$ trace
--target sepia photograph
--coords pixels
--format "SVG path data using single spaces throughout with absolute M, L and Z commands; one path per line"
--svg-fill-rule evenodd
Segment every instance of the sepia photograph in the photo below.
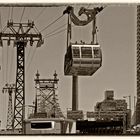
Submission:
M 33 136 L 37 135 L 42 136 L 104 136 L 140 136 L 140 4 L 116 3 L 76 3 L 72 2 L 66 3 L 59 3 L 59 1 L 56 3 L 4 3 L 0 3 L 0 136 Z

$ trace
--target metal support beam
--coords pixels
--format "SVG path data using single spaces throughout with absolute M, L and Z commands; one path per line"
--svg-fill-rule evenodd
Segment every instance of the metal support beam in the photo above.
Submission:
M 4 93 L 8 93 L 8 99 L 9 97 L 8 102 L 8 107 L 7 118 L 7 122 L 6 129 L 8 130 L 12 130 L 13 128 L 12 129 L 13 118 L 13 114 L 12 99 L 12 93 L 15 92 L 15 85 L 13 84 L 6 84 L 2 91 Z
M 14 110 L 14 114 L 13 129 L 18 128 L 16 129 L 20 129 L 24 128 L 23 126 L 23 122 L 25 115 L 25 109 L 24 111 L 25 103 L 25 82 L 24 77 L 25 79 L 24 66 L 24 58 L 25 54 L 24 53 L 24 49 L 26 45 L 26 42 L 22 41 L 18 41 L 17 44 L 17 64 L 16 81 L 16 91 L 15 95 Z
M 18 129 L 20 129 L 23 134 L 25 129 L 24 125 L 25 109 L 25 81 L 24 76 L 25 78 L 24 65 L 24 58 L 25 56 L 24 51 L 27 44 L 29 42 L 31 46 L 32 46 L 34 42 L 37 42 L 36 47 L 40 47 L 44 42 L 41 34 L 37 29 L 35 26 L 33 21 L 29 21 L 29 19 L 27 23 L 16 23 L 11 20 L 10 19 L 7 23 L 7 25 L 0 33 L 0 44 L 1 48 L 3 45 L 3 41 L 7 41 L 8 45 L 10 45 L 10 41 L 14 41 L 14 45 L 17 49 L 17 62 L 16 81 L 16 89 L 14 105 L 14 115 L 13 122 L 12 126 L 13 130 Z
M 8 108 L 7 121 L 6 129 L 8 130 L 12 129 L 13 113 L 12 102 L 12 92 L 9 92 L 9 97 L 8 104 Z

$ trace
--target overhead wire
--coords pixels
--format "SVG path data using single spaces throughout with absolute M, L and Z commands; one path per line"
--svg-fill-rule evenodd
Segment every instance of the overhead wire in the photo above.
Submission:
M 14 7 L 12 7 L 11 14 L 11 18 L 13 21 L 13 15 Z
M 26 7 L 26 10 L 28 8 L 28 19 L 30 19 L 30 20 L 34 18 L 31 18 L 32 12 L 31 14 L 32 8 L 31 7 Z
M 67 27 L 53 34 L 48 35 L 44 38 L 48 38 L 56 35 L 67 30 Z
M 8 21 L 10 17 L 10 6 L 8 9 Z
M 27 57 L 26 56 L 26 60 L 28 60 L 30 55 L 31 51 L 31 48 L 33 47 L 30 46 Z M 30 61 L 26 61 L 28 62 Z
M 3 60 L 4 62 L 3 55 L 3 48 L 1 48 L 2 50 L 1 55 L 2 53 L 2 66 L 0 66 L 0 70 L 2 70 L 2 84 L 4 81 L 4 72 L 3 67 L 4 63 Z M 1 8 L 0 10 L 0 29 L 2 33 L 2 21 Z
M 38 19 L 43 12 L 45 11 L 46 7 L 44 7 L 34 19 L 34 21 Z M 30 47 L 26 60 L 28 60 L 29 56 L 30 56 L 31 50 L 32 47 Z M 35 26 L 36 30 L 38 30 L 37 28 L 36 28 Z M 31 58 L 32 60 L 32 55 Z M 39 32 L 40 31 L 38 31 L 38 32 Z
M 2 67 L 1 65 L 2 73 L 2 82 L 4 85 L 4 77 L 5 73 L 4 68 L 4 49 L 2 47 Z M 1 8 L 0 10 L 0 23 L 1 33 L 2 31 L 2 19 Z
M 0 27 L 2 33 L 2 20 L 1 9 L 0 11 Z
M 4 72 L 4 49 L 2 47 L 2 81 L 4 85 L 4 77 L 5 73 Z
M 23 7 L 22 16 L 21 14 L 20 23 L 21 23 L 25 10 L 25 7 Z
M 54 32 L 62 28 L 61 25 L 60 27 L 49 33 L 44 36 L 44 39 L 47 38 L 54 36 L 61 33 L 62 32 L 66 31 L 67 29 L 67 27 L 57 32 Z M 64 25 L 68 25 L 66 24 L 68 23 L 64 24 Z M 72 27 L 74 27 L 73 25 Z
M 48 28 L 55 23 L 64 16 L 62 15 L 60 16 L 48 25 L 41 30 L 40 32 L 42 32 Z M 36 51 L 36 50 L 35 48 L 31 57 L 31 59 L 27 66 L 27 71 L 28 71 L 31 63 Z M 54 32 L 60 29 L 66 25 L 65 23 L 64 25 L 54 30 L 48 34 L 44 35 L 48 37 L 48 35 L 49 35 Z M 42 9 L 42 11 L 38 14 L 39 16 L 37 16 L 36 20 L 42 13 L 43 13 L 45 9 L 46 8 Z M 31 49 L 30 49 L 27 57 L 29 57 L 29 55 L 31 51 Z M 66 30 L 66 29 L 65 28 L 65 30 Z M 59 32 L 60 32 L 60 31 L 59 30 Z M 62 31 L 61 30 L 61 32 L 62 32 Z M 58 33 L 58 32 L 57 31 L 57 33 Z
M 56 22 L 64 16 L 62 15 L 60 16 L 52 22 L 45 27 L 41 30 L 39 31 L 42 32 L 44 31 Z
M 26 60 L 26 62 L 29 62 L 28 58 L 29 59 L 30 53 L 31 53 L 31 48 L 33 47 L 29 46 L 29 50 L 28 53 L 26 52 L 27 55 L 26 55 L 26 59 L 25 60 Z M 31 7 L 29 7 L 29 9 L 30 11 L 29 11 L 30 14 L 28 14 L 28 17 L 30 19 L 29 17 L 31 17 Z M 34 28 L 33 29 L 37 27 L 34 26 Z M 32 18 L 33 19 L 33 18 Z M 35 18 L 34 18 L 35 19 Z M 27 47 L 26 47 L 27 48 Z M 28 61 L 27 60 L 28 60 Z M 27 68 L 26 68 L 27 69 Z
M 29 69 L 32 61 L 34 57 L 36 51 L 36 47 L 32 47 L 35 48 L 33 51 L 31 58 L 27 66 L 26 72 L 28 72 Z
M 10 64 L 8 65 L 10 66 L 9 69 L 9 80 L 11 83 L 12 79 L 12 74 L 13 76 L 12 71 L 13 67 L 13 63 L 14 59 L 13 61 L 14 53 L 14 47 L 11 51 L 11 60 L 10 58 L 11 62 L 9 61 Z M 10 19 L 13 20 L 13 15 L 14 7 L 12 7 L 11 12 Z M 10 47 L 10 46 L 9 45 L 9 47 Z
M 2 73 L 2 82 L 4 85 L 4 78 L 5 74 L 4 65 L 4 48 L 2 48 L 2 67 L 1 65 Z M 1 8 L 0 10 L 0 23 L 1 33 L 2 31 L 2 19 Z
M 87 9 L 92 5 L 90 4 L 88 4 Z
M 31 58 L 29 62 L 28 60 L 29 63 L 28 63 L 26 71 L 28 71 L 28 70 L 30 66 L 30 62 L 31 63 L 35 53 L 36 48 L 35 50 L 34 48 L 33 53 L 31 56 Z M 35 20 L 37 20 L 44 11 L 45 11 L 46 7 L 44 7 L 34 19 Z M 31 52 L 31 51 L 33 47 L 30 47 L 27 57 L 26 61 L 29 57 Z M 37 28 L 36 27 L 36 29 L 37 29 Z M 39 32 L 39 31 L 38 30 L 38 32 Z
M 9 66 L 8 68 L 9 62 L 9 48 L 10 47 L 6 46 L 7 50 L 6 48 L 6 84 L 8 81 L 8 77 L 9 79 L 8 74 L 8 70 Z M 8 14 L 7 21 L 10 17 L 10 6 L 8 9 Z
M 12 48 L 11 57 L 10 69 L 9 76 L 10 82 L 12 81 L 12 77 L 13 73 L 12 75 L 13 65 L 14 58 L 13 60 L 14 56 L 14 48 Z
M 43 12 L 45 11 L 46 7 L 44 7 L 34 19 L 34 21 L 38 19 Z
M 52 34 L 53 33 L 59 30 L 59 29 L 64 28 L 65 24 L 66 25 L 68 24 L 66 23 L 64 24 L 50 32 L 43 36 L 45 37 Z
M 6 55 L 7 55 L 6 58 L 6 84 L 8 81 L 8 62 L 9 56 L 8 58 L 9 54 L 9 47 L 7 45 L 7 49 L 6 52 L 7 50 Z

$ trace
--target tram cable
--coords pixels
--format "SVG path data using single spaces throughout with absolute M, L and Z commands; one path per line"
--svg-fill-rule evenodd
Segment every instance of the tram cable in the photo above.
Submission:
M 56 35 L 67 30 L 67 27 L 66 27 L 63 29 L 57 32 L 54 32 L 62 28 L 61 26 L 60 27 L 49 33 L 44 36 L 45 39 Z M 62 26 L 65 27 L 63 26 L 68 24 L 67 23 L 63 25 Z M 76 27 L 74 26 L 72 25 L 72 27 Z
M 34 21 L 38 21 L 37 20 L 46 9 L 46 7 L 44 7 L 34 19 Z
M 26 60 L 28 60 L 30 55 L 31 51 L 33 47 L 30 47 L 27 55 Z M 28 62 L 30 61 L 26 61 Z
M 8 69 L 9 57 L 9 47 L 7 45 L 6 56 L 6 84 L 8 81 Z
M 2 47 L 2 82 L 4 85 L 4 76 L 5 74 L 4 71 L 5 73 L 4 68 L 4 49 Z
M 52 25 L 63 17 L 63 15 L 60 16 L 52 22 L 42 29 L 40 32 L 43 32 L 44 31 Z
M 13 21 L 13 15 L 14 7 L 12 7 L 11 12 L 11 18 Z
M 48 35 L 44 38 L 48 38 L 54 36 L 67 30 L 67 28 L 65 28 L 53 34 Z
M 2 21 L 1 10 L 0 11 L 0 29 L 2 33 Z
M 10 6 L 8 9 L 8 15 L 7 19 L 9 20 L 10 16 Z
M 32 61 L 34 57 L 36 51 L 36 47 L 32 47 L 35 48 L 33 51 L 31 58 L 27 66 L 26 72 L 27 70 L 27 73 L 29 69 Z
M 21 23 L 25 10 L 25 7 L 23 7 L 22 16 L 21 14 L 20 23 Z
M 11 82 L 12 80 L 12 74 L 13 64 L 14 58 L 13 60 L 14 56 L 14 48 L 12 48 L 11 54 L 11 58 L 10 69 L 10 73 L 9 78 Z
M 92 5 L 90 4 L 88 4 L 87 9 Z
M 60 29 L 65 27 L 67 24 L 68 23 L 66 23 L 62 25 L 49 33 L 48 32 L 45 36 L 44 34 L 44 39 L 47 35 L 48 36 L 54 33 Z

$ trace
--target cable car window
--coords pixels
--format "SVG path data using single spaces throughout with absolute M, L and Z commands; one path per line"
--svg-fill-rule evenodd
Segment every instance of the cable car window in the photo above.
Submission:
M 43 129 L 52 128 L 52 123 L 50 122 L 38 122 L 34 123 L 31 123 L 31 128 L 34 129 Z
M 80 58 L 80 52 L 79 47 L 72 47 L 73 53 L 73 57 L 76 58 Z
M 92 58 L 92 48 L 90 47 L 81 47 L 81 54 L 82 58 Z
M 101 50 L 97 49 L 92 50 L 94 51 L 94 58 L 100 58 L 101 56 L 100 55 L 100 51 Z

